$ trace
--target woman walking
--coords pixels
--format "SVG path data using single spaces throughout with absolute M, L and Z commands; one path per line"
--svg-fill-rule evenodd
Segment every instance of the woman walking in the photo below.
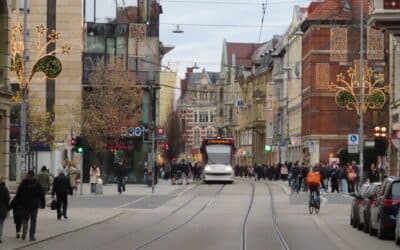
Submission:
M 5 180 L 1 175 L 0 178 L 0 243 L 2 243 L 2 239 L 3 225 L 7 215 L 10 198 L 9 192 L 5 184 Z
M 91 189 L 91 193 L 96 193 L 96 186 L 98 182 L 98 180 L 100 176 L 100 171 L 99 167 L 97 167 L 94 163 L 90 169 L 90 179 Z

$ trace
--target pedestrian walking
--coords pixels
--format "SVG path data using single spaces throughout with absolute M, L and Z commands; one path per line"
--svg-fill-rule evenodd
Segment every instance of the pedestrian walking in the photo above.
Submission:
M 10 201 L 10 195 L 8 190 L 5 184 L 5 178 L 1 176 L 0 177 L 0 243 L 2 243 L 2 239 L 3 225 L 5 220 L 7 216 L 9 203 Z
M 68 194 L 72 195 L 73 193 L 69 178 L 67 177 L 62 169 L 58 170 L 58 175 L 59 176 L 55 177 L 53 186 L 52 191 L 52 197 L 54 200 L 54 195 L 56 195 L 56 203 L 57 215 L 57 219 L 60 220 L 62 215 L 65 219 L 69 218 L 67 217 L 68 199 Z
M 28 227 L 28 223 L 30 223 L 29 234 L 29 241 L 35 241 L 36 226 L 38 211 L 39 207 L 43 209 L 45 208 L 45 197 L 43 194 L 42 188 L 38 181 L 35 178 L 33 170 L 29 170 L 26 177 L 23 180 L 19 186 L 15 198 L 20 201 L 23 209 L 22 226 L 22 240 L 26 239 Z
M 49 173 L 45 165 L 43 165 L 38 175 L 37 174 L 37 179 L 42 188 L 42 191 L 45 196 L 50 189 L 50 178 Z
M 80 173 L 80 171 L 75 165 L 71 165 L 69 169 L 69 176 L 70 184 L 72 188 L 72 189 L 75 193 L 77 190 L 77 185 L 78 187 L 77 180 Z
M 11 202 L 8 209 L 13 211 L 13 219 L 16 229 L 16 238 L 19 239 L 22 226 L 22 221 L 24 214 L 24 209 L 22 205 L 22 202 L 17 198 L 19 197 L 14 197 Z
M 126 186 L 125 188 L 126 183 L 126 179 L 128 175 L 128 172 L 126 167 L 124 166 L 122 161 L 120 161 L 116 164 L 115 169 L 115 176 L 117 180 L 117 186 L 118 186 L 117 190 L 119 194 L 126 191 Z
M 94 164 L 93 164 L 90 169 L 90 177 L 91 193 L 96 193 L 96 186 L 98 182 L 98 180 L 100 176 L 100 170 L 98 166 Z

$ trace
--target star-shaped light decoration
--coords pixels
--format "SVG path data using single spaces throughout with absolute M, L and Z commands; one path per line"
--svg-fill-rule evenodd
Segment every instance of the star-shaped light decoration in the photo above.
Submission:
M 69 54 L 71 50 L 71 48 L 70 44 L 66 43 L 62 45 L 61 46 L 61 53 L 64 54 Z
M 52 30 L 50 35 L 47 37 L 49 38 L 51 42 L 53 42 L 57 41 L 60 37 L 60 33 L 55 31 L 56 30 Z
M 41 25 L 37 26 L 36 27 L 36 32 L 41 35 L 43 35 L 46 30 L 47 30 L 42 23 Z

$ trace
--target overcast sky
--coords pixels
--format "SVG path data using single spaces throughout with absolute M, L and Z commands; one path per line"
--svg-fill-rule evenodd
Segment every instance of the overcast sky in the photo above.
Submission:
M 280 35 L 284 33 L 291 21 L 294 6 L 307 7 L 312 0 L 188 0 L 159 0 L 164 12 L 160 17 L 160 40 L 166 45 L 176 47 L 165 56 L 162 64 L 177 70 L 179 76 L 183 77 L 186 67 L 191 67 L 196 61 L 200 68 L 204 68 L 208 71 L 219 72 L 222 52 L 222 45 L 224 37 L 229 42 L 248 42 L 253 43 L 269 41 L 273 35 Z M 115 18 L 115 6 L 137 6 L 137 0 L 86 0 L 86 15 L 88 22 L 93 20 L 93 6 L 95 1 L 97 2 L 97 22 L 105 22 L 109 19 Z M 263 27 L 260 37 L 260 27 L 263 14 L 263 3 L 266 4 Z M 177 34 L 172 32 L 178 23 L 183 33 Z
M 224 37 L 229 42 L 248 42 L 255 43 L 259 42 L 260 26 L 263 12 L 262 3 L 267 2 L 263 27 L 260 42 L 268 41 L 275 34 L 280 34 L 284 33 L 290 23 L 294 5 L 298 5 L 302 7 L 307 7 L 311 1 L 309 0 L 269 0 L 265 1 L 259 0 L 161 0 L 160 2 L 163 8 L 163 13 L 160 18 L 160 40 L 166 45 L 171 45 L 176 48 L 170 52 L 164 57 L 163 65 L 170 65 L 178 69 L 178 75 L 182 77 L 186 67 L 191 67 L 196 61 L 200 68 L 204 68 L 208 71 L 219 71 L 219 66 L 221 61 L 222 45 Z M 177 34 L 172 32 L 175 28 L 177 23 L 185 33 Z M 216 26 L 201 26 L 196 24 L 210 24 Z M 236 27 L 227 27 L 221 25 L 239 25 Z M 257 26 L 255 27 L 243 27 L 245 26 Z

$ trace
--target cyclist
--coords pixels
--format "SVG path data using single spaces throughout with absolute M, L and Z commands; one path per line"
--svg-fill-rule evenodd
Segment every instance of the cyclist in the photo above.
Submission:
M 313 168 L 311 168 L 307 175 L 307 183 L 309 187 L 310 192 L 309 201 L 309 207 L 313 206 L 318 209 L 319 209 L 320 201 L 320 193 L 319 189 L 320 185 L 320 174 L 318 165 L 317 165 Z

